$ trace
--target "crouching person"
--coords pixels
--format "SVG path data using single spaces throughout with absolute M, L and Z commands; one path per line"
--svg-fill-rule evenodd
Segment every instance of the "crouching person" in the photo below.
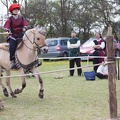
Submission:
M 106 62 L 107 62 L 107 58 L 104 58 L 104 62 L 102 62 L 102 64 L 98 67 L 97 71 L 96 76 L 101 79 L 107 79 L 108 77 L 108 66 Z

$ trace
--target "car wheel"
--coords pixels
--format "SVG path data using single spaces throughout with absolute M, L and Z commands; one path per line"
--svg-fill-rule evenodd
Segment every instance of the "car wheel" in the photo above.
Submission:
M 67 53 L 63 53 L 63 57 L 69 57 L 68 56 L 68 54 Z M 64 58 L 66 59 L 68 58 Z
M 49 61 L 49 59 L 43 59 L 43 61 Z

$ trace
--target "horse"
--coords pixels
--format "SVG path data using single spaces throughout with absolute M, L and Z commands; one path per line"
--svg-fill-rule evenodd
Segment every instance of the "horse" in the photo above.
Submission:
M 43 27 L 39 28 L 37 27 L 35 28 L 34 28 L 27 30 L 23 36 L 22 42 L 20 42 L 17 49 L 15 53 L 15 58 L 17 69 L 16 69 L 20 74 L 22 84 L 20 88 L 17 88 L 13 91 L 11 87 L 10 79 L 10 75 L 11 73 L 9 55 L 8 48 L 5 43 L 1 43 L 0 52 L 0 75 L 2 74 L 2 70 L 4 70 L 6 74 L 6 79 L 5 81 L 10 93 L 13 98 L 14 98 L 18 97 L 15 95 L 21 93 L 26 86 L 25 75 L 27 72 L 31 71 L 39 82 L 39 94 L 38 94 L 41 99 L 43 99 L 44 95 L 43 81 L 42 78 L 41 78 L 37 67 L 39 62 L 38 59 L 38 50 L 40 50 L 44 53 L 47 53 L 48 49 L 48 48 L 45 42 L 45 36 L 46 32 L 44 28 Z M 8 97 L 9 95 L 7 88 L 6 88 L 2 82 L 2 77 L 0 77 L 0 84 L 2 87 L 4 96 Z

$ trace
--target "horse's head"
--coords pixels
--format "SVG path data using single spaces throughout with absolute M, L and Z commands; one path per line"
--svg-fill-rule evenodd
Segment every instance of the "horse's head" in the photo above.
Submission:
M 48 49 L 48 47 L 45 42 L 46 31 L 44 27 L 37 27 L 35 28 L 31 30 L 33 31 L 31 31 L 34 35 L 33 41 L 35 49 L 36 48 L 41 49 L 43 53 L 47 53 Z

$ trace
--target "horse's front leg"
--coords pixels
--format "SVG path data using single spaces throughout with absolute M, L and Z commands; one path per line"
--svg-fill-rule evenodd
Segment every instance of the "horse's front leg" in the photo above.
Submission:
M 43 81 L 39 74 L 38 73 L 38 69 L 37 68 L 33 68 L 32 73 L 33 71 L 33 73 L 36 78 L 37 80 L 38 78 L 39 84 L 39 94 L 38 94 L 41 99 L 43 99 L 44 95 L 43 82 Z
M 4 96 L 8 97 L 9 95 L 7 89 L 2 82 L 2 78 L 0 78 L 0 84 L 2 87 Z M 0 65 L 0 77 L 2 77 L 2 67 Z
M 25 76 L 23 69 L 21 67 L 19 70 L 21 76 L 20 77 L 22 82 L 22 86 L 19 88 L 15 89 L 14 93 L 17 94 L 21 93 L 26 86 L 25 78 L 24 74 Z
M 9 90 L 12 97 L 15 98 L 17 97 L 13 91 L 11 87 L 10 80 L 10 76 L 9 78 L 10 74 L 10 70 L 5 70 L 6 74 L 6 76 L 9 76 L 7 77 L 6 78 L 6 85 L 7 85 Z M 5 90 L 4 89 L 4 91 L 5 91 Z
M 0 84 L 2 87 L 4 96 L 8 97 L 9 95 L 6 87 L 3 85 L 2 80 L 0 77 Z

